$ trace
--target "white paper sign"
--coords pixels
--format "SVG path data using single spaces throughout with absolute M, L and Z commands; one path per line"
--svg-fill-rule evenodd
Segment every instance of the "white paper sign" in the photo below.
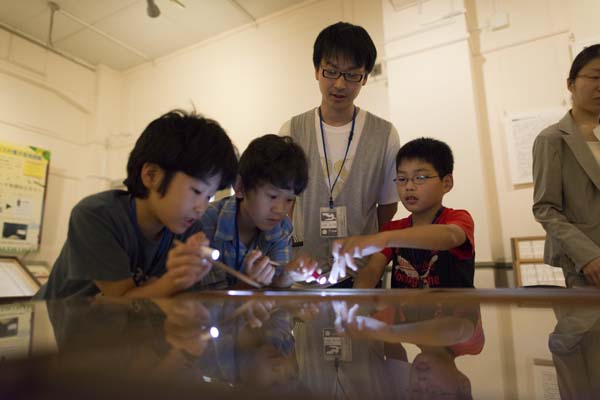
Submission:
M 507 150 L 512 185 L 533 183 L 532 166 L 532 152 L 534 140 L 541 131 L 547 127 L 558 122 L 563 117 L 567 110 L 562 108 L 556 108 L 538 112 L 506 114 L 505 123 Z

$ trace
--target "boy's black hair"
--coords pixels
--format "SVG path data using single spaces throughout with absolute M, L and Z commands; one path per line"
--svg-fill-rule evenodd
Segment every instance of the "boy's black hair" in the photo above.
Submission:
M 206 180 L 216 175 L 220 174 L 219 190 L 229 186 L 234 182 L 237 170 L 237 160 L 236 151 L 229 137 L 216 121 L 202 117 L 194 112 L 188 112 L 181 110 L 173 110 L 152 121 L 145 129 L 137 141 L 129 156 L 127 167 L 127 177 L 124 182 L 129 192 L 135 197 L 144 198 L 148 197 L 148 190 L 144 185 L 141 178 L 142 166 L 146 163 L 154 163 L 164 170 L 165 174 L 158 191 L 163 197 L 171 181 L 176 172 L 182 172 L 197 179 Z
M 372 71 L 377 55 L 377 50 L 371 38 L 365 29 L 359 26 L 343 22 L 339 22 L 329 26 L 320 32 L 315 41 L 313 51 L 313 63 L 316 70 L 324 59 L 333 60 L 347 59 L 355 64 L 356 68 L 364 67 L 368 74 Z
M 600 58 L 600 44 L 596 44 L 591 46 L 584 48 L 575 58 L 571 66 L 568 78 L 568 81 L 572 82 L 576 79 L 580 72 L 588 63 L 597 58 Z
M 308 164 L 306 156 L 301 147 L 293 141 L 292 137 L 267 134 L 252 141 L 242 155 L 239 162 L 239 174 L 245 190 L 250 191 L 264 184 L 270 184 L 281 189 L 292 190 L 297 195 L 303 192 L 308 182 Z
M 432 138 L 421 137 L 408 142 L 401 147 L 396 157 L 396 168 L 398 168 L 403 160 L 412 160 L 417 159 L 428 163 L 432 165 L 441 179 L 447 175 L 452 174 L 454 161 L 452 151 L 446 143 Z

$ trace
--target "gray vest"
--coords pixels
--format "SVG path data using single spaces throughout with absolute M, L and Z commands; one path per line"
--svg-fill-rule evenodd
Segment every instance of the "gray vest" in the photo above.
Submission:
M 348 176 L 338 196 L 334 198 L 334 206 L 345 205 L 347 209 L 347 223 L 349 236 L 369 234 L 378 232 L 377 211 L 377 198 L 384 183 L 386 170 L 385 159 L 386 148 L 391 130 L 391 124 L 384 120 L 367 112 L 364 126 Z M 296 240 L 303 241 L 303 247 L 294 249 L 296 253 L 303 250 L 322 264 L 330 264 L 330 240 L 320 237 L 320 207 L 328 207 L 330 190 L 322 169 L 317 141 L 320 137 L 315 128 L 315 109 L 291 118 L 291 137 L 305 150 L 309 164 L 309 181 L 306 189 L 295 204 L 293 218 L 294 236 Z

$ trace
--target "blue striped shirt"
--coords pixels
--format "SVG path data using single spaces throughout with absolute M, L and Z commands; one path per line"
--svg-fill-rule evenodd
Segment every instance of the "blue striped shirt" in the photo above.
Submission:
M 211 203 L 201 218 L 194 230 L 201 230 L 210 241 L 210 246 L 220 251 L 220 261 L 237 270 L 242 270 L 244 256 L 253 249 L 257 249 L 272 260 L 284 265 L 290 262 L 291 258 L 292 234 L 292 225 L 288 216 L 272 229 L 268 231 L 260 231 L 250 246 L 246 247 L 240 240 L 239 245 L 238 259 L 236 261 L 236 233 L 235 229 L 238 201 L 233 195 L 215 202 Z M 193 289 L 224 289 L 236 283 L 236 279 L 228 275 L 218 267 L 213 267 L 209 273 L 199 283 L 195 285 Z M 275 276 L 279 275 L 282 271 L 277 271 Z

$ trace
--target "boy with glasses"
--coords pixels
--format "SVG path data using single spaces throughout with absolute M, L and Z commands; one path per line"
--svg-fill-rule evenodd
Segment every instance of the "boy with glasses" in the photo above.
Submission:
M 298 199 L 293 209 L 293 219 L 295 247 L 319 260 L 326 270 L 331 264 L 331 244 L 334 239 L 347 236 L 375 233 L 379 227 L 390 220 L 396 212 L 398 199 L 392 179 L 395 174 L 394 158 L 399 146 L 399 136 L 391 123 L 355 106 L 354 102 L 366 82 L 375 62 L 377 51 L 368 33 L 360 26 L 339 22 L 324 29 L 318 36 L 314 44 L 313 63 L 322 98 L 320 106 L 294 117 L 282 126 L 280 133 L 291 136 L 306 151 L 309 161 L 311 179 L 305 191 Z
M 359 271 L 354 286 L 360 288 L 373 288 L 378 283 L 389 260 L 394 261 L 390 285 L 394 288 L 464 287 L 473 287 L 474 271 L 474 223 L 468 211 L 447 208 L 442 205 L 443 196 L 453 188 L 453 157 L 450 147 L 443 142 L 429 138 L 420 138 L 409 142 L 400 149 L 396 158 L 397 174 L 395 180 L 402 205 L 411 213 L 409 217 L 386 224 L 378 234 L 350 238 L 334 242 L 333 254 L 336 260 L 332 273 L 337 273 L 347 267 L 356 268 L 353 258 L 371 256 L 366 266 Z

